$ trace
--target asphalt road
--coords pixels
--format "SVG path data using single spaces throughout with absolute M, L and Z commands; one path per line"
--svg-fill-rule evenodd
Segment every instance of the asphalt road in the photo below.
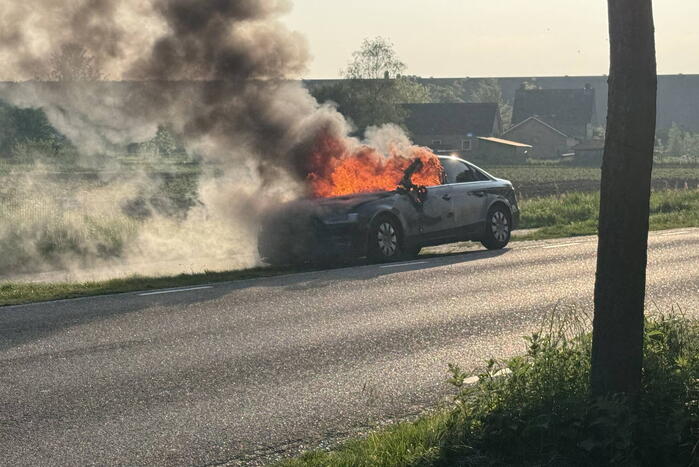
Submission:
M 363 266 L 148 294 L 136 293 L 0 308 L 0 465 L 209 465 L 262 462 L 278 451 L 316 446 L 323 440 L 356 432 L 387 419 L 408 416 L 451 396 L 446 369 L 449 362 L 473 369 L 490 356 L 504 357 L 523 350 L 522 336 L 538 328 L 544 315 L 556 307 L 590 310 L 595 263 L 596 239 L 587 237 L 546 242 L 520 242 L 501 252 L 480 251 L 418 259 L 409 263 Z M 699 228 L 651 233 L 647 300 L 651 308 L 665 310 L 678 303 L 687 313 L 699 314 Z

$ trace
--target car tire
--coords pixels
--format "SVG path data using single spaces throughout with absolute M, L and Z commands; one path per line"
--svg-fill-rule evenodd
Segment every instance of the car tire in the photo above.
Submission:
M 512 218 L 509 210 L 504 205 L 498 204 L 490 208 L 486 217 L 485 234 L 484 239 L 480 242 L 489 250 L 495 250 L 504 248 L 509 242 L 511 234 Z
M 367 257 L 372 262 L 389 262 L 400 258 L 402 254 L 402 232 L 398 223 L 395 219 L 389 216 L 381 216 L 373 221 L 369 230 Z

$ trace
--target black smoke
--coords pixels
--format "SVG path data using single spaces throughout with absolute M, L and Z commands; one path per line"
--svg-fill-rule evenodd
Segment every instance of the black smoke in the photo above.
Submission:
M 253 238 L 260 214 L 267 204 L 305 194 L 310 150 L 320 136 L 346 137 L 350 127 L 334 108 L 318 104 L 298 81 L 310 55 L 303 36 L 288 29 L 279 19 L 292 5 L 284 0 L 81 0 L 69 2 L 54 0 L 5 0 L 0 20 L 0 73 L 13 83 L 0 83 L 0 99 L 21 108 L 42 108 L 52 125 L 75 145 L 85 160 L 153 137 L 160 126 L 171 129 L 189 152 L 196 154 L 223 174 L 201 180 L 199 190 L 201 205 L 181 226 L 169 222 L 143 226 L 133 249 L 143 258 L 163 256 L 158 244 L 169 244 L 184 257 L 203 254 L 190 246 L 209 243 L 209 238 L 198 237 L 214 230 L 201 228 L 202 223 L 215 222 L 222 238 Z M 97 72 L 55 72 L 55 63 L 65 57 L 66 50 Z M 254 251 L 253 241 L 242 240 L 234 247 Z M 148 192 L 148 182 L 130 182 L 138 185 L 135 189 Z M 133 188 L 109 191 L 127 196 Z M 115 205 L 124 205 L 124 199 L 113 199 Z M 111 166 L 110 173 L 123 169 Z

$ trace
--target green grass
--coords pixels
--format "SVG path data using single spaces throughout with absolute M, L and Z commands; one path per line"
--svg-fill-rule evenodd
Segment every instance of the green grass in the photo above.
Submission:
M 133 277 L 108 281 L 77 283 L 12 283 L 0 284 L 0 306 L 48 300 L 161 288 L 175 287 L 221 281 L 228 281 L 269 276 L 297 271 L 290 269 L 260 267 L 246 270 L 158 277 Z M 589 235 L 596 235 L 599 195 L 595 193 L 573 193 L 564 195 L 524 200 L 519 204 L 522 210 L 521 228 L 532 228 L 538 230 L 516 237 L 516 240 L 532 240 Z M 131 231 L 124 222 L 111 224 L 104 222 L 91 226 L 89 217 L 81 217 L 75 225 L 84 226 L 74 231 L 66 228 L 63 223 L 50 224 L 49 227 L 34 228 L 34 235 L 40 235 L 37 245 L 41 246 L 44 258 L 49 258 L 70 246 L 71 242 L 80 245 L 85 242 L 78 241 L 86 235 L 85 224 L 90 228 L 90 236 L 102 255 L 109 255 L 112 249 L 116 255 L 126 233 Z M 650 227 L 654 230 L 699 226 L 699 190 L 675 190 L 652 193 Z M 7 253 L 0 260 L 0 265 L 21 263 L 23 253 L 22 244 L 19 238 L 14 247 L 6 249 Z M 7 237 L 4 242 L 9 245 Z
M 341 448 L 335 451 L 312 451 L 304 454 L 299 458 L 286 461 L 280 464 L 288 467 L 305 466 L 335 466 L 339 467 L 370 466 L 395 466 L 418 465 L 428 459 L 436 459 L 439 455 L 441 446 L 449 432 L 450 421 L 453 416 L 449 410 L 441 410 L 433 414 L 422 417 L 416 421 L 397 424 L 383 430 L 370 433 L 364 438 L 351 440 L 343 444 Z
M 521 229 L 540 229 L 535 232 L 517 237 L 518 240 L 530 240 L 588 235 L 593 235 L 597 233 L 599 193 L 569 193 L 564 195 L 522 200 L 520 204 L 521 212 Z M 652 193 L 650 207 L 650 230 L 690 227 L 699 227 L 699 190 L 666 190 Z
M 519 165 L 515 166 L 504 166 L 482 167 L 488 172 L 498 177 L 510 180 L 514 183 L 544 183 L 580 180 L 600 180 L 602 171 L 598 168 L 590 167 L 562 166 Z M 676 180 L 699 181 L 699 166 L 675 167 L 668 167 L 656 166 L 653 170 L 652 176 L 653 180 Z
M 82 297 L 147 290 L 188 286 L 210 283 L 260 278 L 295 272 L 292 268 L 257 267 L 243 270 L 219 272 L 206 272 L 198 274 L 182 274 L 173 276 L 151 277 L 134 276 L 104 281 L 97 281 L 66 283 L 20 283 L 14 282 L 0 283 L 0 306 L 14 305 L 42 301 Z
M 0 176 L 0 267 L 0 275 L 35 271 L 47 268 L 61 269 L 67 266 L 90 268 L 106 259 L 123 258 L 146 228 L 153 227 L 155 223 L 176 223 L 184 219 L 191 208 L 199 203 L 197 198 L 199 175 L 195 173 L 161 173 L 151 172 L 147 178 L 132 183 L 125 176 L 107 181 L 92 178 L 96 173 L 85 179 L 77 172 L 64 179 L 63 175 L 41 176 L 34 173 L 25 177 L 20 174 Z
M 411 422 L 402 423 L 349 442 L 331 451 L 312 451 L 280 464 L 284 466 L 436 466 L 440 465 L 497 466 L 524 465 L 586 466 L 591 465 L 694 466 L 699 460 L 699 321 L 675 315 L 650 318 L 646 324 L 644 366 L 641 394 L 634 403 L 620 396 L 589 399 L 589 385 L 591 337 L 585 333 L 571 333 L 564 320 L 546 330 L 527 338 L 528 353 L 503 362 L 489 361 L 474 385 L 463 384 L 467 374 L 452 366 L 452 383 L 458 390 L 453 406 Z M 510 373 L 502 376 L 502 369 L 507 369 Z
M 594 192 L 599 190 L 601 172 L 599 168 L 552 165 L 548 166 L 534 165 L 521 165 L 517 166 L 484 167 L 487 171 L 495 176 L 509 180 L 513 183 L 518 195 L 522 199 L 577 192 Z M 656 166 L 653 170 L 652 179 L 652 185 L 655 190 L 660 190 L 690 188 L 699 188 L 699 166 L 669 167 Z

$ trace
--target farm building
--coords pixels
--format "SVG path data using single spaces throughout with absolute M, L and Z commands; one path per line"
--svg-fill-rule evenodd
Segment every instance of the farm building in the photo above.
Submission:
M 472 159 L 481 162 L 486 162 L 490 164 L 521 164 L 525 163 L 532 146 L 527 144 L 495 137 L 478 137 L 478 148 L 474 153 Z
M 531 148 L 528 153 L 528 157 L 538 159 L 554 159 L 558 158 L 563 154 L 570 152 L 572 147 L 576 145 L 579 141 L 571 137 L 547 123 L 537 117 L 532 116 L 511 127 L 503 133 L 503 137 L 531 145 Z
M 408 113 L 405 124 L 414 142 L 419 145 L 429 147 L 436 151 L 454 151 L 466 156 L 476 149 L 479 137 L 500 136 L 502 129 L 502 124 L 498 106 L 494 103 L 428 103 L 424 104 L 403 104 Z
M 593 124 L 596 118 L 595 91 L 588 83 L 583 89 L 527 89 L 520 87 L 515 93 L 512 120 L 512 126 L 517 125 L 531 117 L 536 117 L 567 135 L 581 140 L 592 138 Z

